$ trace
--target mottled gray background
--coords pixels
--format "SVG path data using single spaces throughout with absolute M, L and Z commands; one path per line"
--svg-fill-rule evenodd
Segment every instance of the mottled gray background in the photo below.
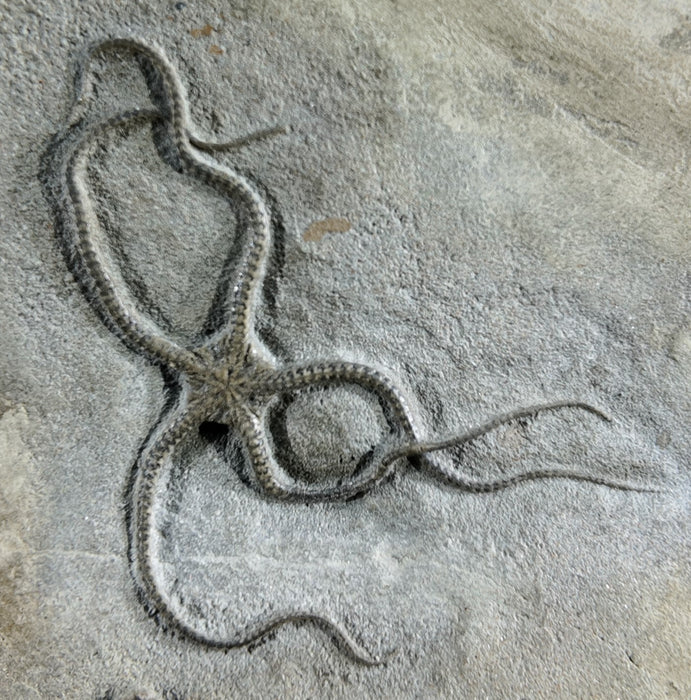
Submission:
M 495 9 L 484 2 L 92 2 L 0 2 L 0 260 L 0 692 L 11 698 L 410 697 L 507 697 L 687 698 L 691 693 L 691 572 L 689 552 L 689 271 L 691 107 L 691 18 L 687 2 L 508 2 Z M 345 358 L 379 366 L 400 383 L 428 437 L 464 429 L 508 408 L 561 397 L 596 403 L 614 417 L 611 425 L 572 409 L 500 430 L 452 458 L 465 473 L 486 477 L 533 468 L 560 467 L 660 486 L 664 494 L 631 493 L 562 480 L 535 482 L 490 495 L 469 495 L 432 482 L 403 464 L 397 478 L 355 503 L 307 506 L 270 503 L 239 481 L 236 456 L 202 435 L 181 455 L 167 501 L 169 539 L 162 555 L 186 597 L 204 608 L 214 630 L 231 630 L 283 608 L 306 606 L 331 612 L 372 651 L 398 650 L 386 666 L 371 669 L 353 663 L 315 626 L 287 626 L 254 650 L 208 650 L 162 632 L 138 602 L 128 567 L 124 510 L 126 486 L 138 452 L 165 405 L 162 373 L 108 332 L 69 273 L 38 174 L 44 150 L 67 116 L 76 53 L 88 42 L 108 34 L 135 34 L 159 43 L 181 73 L 197 131 L 219 141 L 277 124 L 290 124 L 292 133 L 220 157 L 260 182 L 280 220 L 264 301 L 255 313 L 262 338 L 280 361 Z M 90 179 L 117 262 L 141 307 L 170 333 L 194 343 L 203 324 L 235 228 L 224 202 L 160 162 L 146 127 L 108 138 L 93 160 Z M 285 438 L 313 480 L 326 478 L 330 464 L 349 463 L 381 438 L 377 403 L 362 393 L 339 389 L 299 396 L 281 419 Z M 88 106 L 93 117 L 149 103 L 135 61 L 113 54 L 95 65 L 97 93 Z M 345 218 L 334 233 L 318 222 Z

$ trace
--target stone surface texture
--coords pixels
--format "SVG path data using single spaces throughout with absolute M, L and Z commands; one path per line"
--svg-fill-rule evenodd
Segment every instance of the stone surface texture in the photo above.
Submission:
M 448 698 L 687 698 L 691 696 L 691 575 L 689 505 L 691 342 L 689 275 L 691 112 L 691 17 L 687 2 L 418 1 L 102 2 L 3 0 L 0 4 L 0 643 L 0 696 L 11 698 L 443 697 Z M 376 654 L 396 649 L 387 664 L 369 669 L 348 659 L 315 625 L 287 625 L 253 648 L 214 651 L 161 630 L 138 601 L 127 561 L 126 489 L 136 457 L 167 402 L 162 373 L 103 326 L 68 267 L 39 173 L 49 140 L 65 125 L 76 57 L 86 43 L 108 35 L 138 35 L 163 47 L 185 85 L 196 130 L 214 140 L 224 140 L 283 123 L 291 132 L 218 157 L 258 182 L 279 223 L 256 323 L 262 340 L 280 362 L 349 359 L 380 367 L 406 391 L 425 437 L 456 433 L 508 408 L 561 398 L 588 400 L 612 415 L 612 424 L 571 409 L 508 426 L 445 458 L 469 475 L 488 478 L 533 468 L 561 467 L 657 486 L 661 493 L 635 493 L 556 478 L 479 496 L 443 486 L 402 463 L 396 477 L 355 502 L 307 505 L 270 502 L 240 480 L 242 453 L 205 432 L 177 456 L 164 502 L 166 538 L 160 554 L 170 582 L 222 633 L 291 606 L 328 611 Z M 198 341 L 224 260 L 241 233 L 225 201 L 170 169 L 158 157 L 148 128 L 111 135 L 94 154 L 89 177 L 110 249 L 135 300 L 162 328 L 186 343 Z M 381 412 L 371 396 L 344 387 L 296 395 L 275 420 L 304 480 L 319 482 L 341 474 L 382 437 Z M 94 64 L 96 90 L 87 107 L 92 117 L 150 104 L 136 60 L 112 53 Z

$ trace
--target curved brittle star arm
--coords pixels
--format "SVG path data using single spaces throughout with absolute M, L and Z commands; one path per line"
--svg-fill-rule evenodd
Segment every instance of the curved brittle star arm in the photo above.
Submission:
M 136 37 L 109 37 L 90 44 L 82 53 L 75 67 L 74 82 L 74 94 L 67 123 L 74 122 L 78 112 L 84 105 L 90 74 L 88 69 L 93 59 L 97 54 L 109 51 L 122 51 L 145 58 L 157 71 L 163 82 L 167 106 L 165 110 L 151 110 L 163 119 L 171 120 L 177 142 L 182 143 L 183 149 L 187 154 L 190 150 L 184 146 L 184 140 L 199 150 L 211 153 L 235 150 L 259 140 L 289 133 L 290 129 L 286 124 L 266 128 L 245 136 L 223 142 L 216 142 L 202 138 L 193 133 L 190 127 L 184 88 L 174 68 L 161 48 Z
M 400 458 L 421 457 L 421 467 L 427 473 L 465 491 L 479 493 L 501 490 L 525 481 L 543 479 L 561 478 L 603 485 L 613 489 L 644 492 L 658 492 L 657 488 L 644 486 L 569 470 L 532 470 L 507 477 L 490 481 L 473 480 L 434 462 L 428 457 L 430 453 L 464 445 L 486 434 L 507 423 L 524 418 L 534 417 L 541 412 L 569 408 L 577 408 L 590 412 L 602 420 L 610 422 L 610 418 L 599 409 L 583 402 L 564 400 L 521 408 L 499 415 L 462 434 L 434 441 L 412 442 L 396 447 L 380 457 L 382 464 L 390 464 Z
M 218 152 L 223 152 L 240 149 L 256 141 L 290 133 L 290 127 L 286 125 L 278 125 L 278 126 L 262 129 L 242 137 L 223 142 L 215 142 L 201 139 L 188 131 L 189 140 L 192 146 L 199 150 L 211 153 Z
M 516 409 L 497 416 L 476 427 L 461 434 L 438 440 L 426 441 L 418 440 L 403 398 L 392 382 L 378 371 L 366 366 L 346 363 L 330 363 L 282 370 L 271 382 L 273 391 L 290 391 L 312 386 L 352 383 L 374 392 L 393 409 L 395 419 L 408 439 L 405 443 L 389 449 L 382 442 L 373 453 L 371 462 L 374 467 L 353 482 L 330 488 L 308 488 L 294 483 L 278 482 L 270 477 L 279 468 L 268 454 L 254 462 L 261 464 L 260 483 L 267 492 L 278 498 L 297 498 L 301 500 L 325 500 L 346 499 L 368 491 L 389 475 L 398 459 L 418 457 L 421 470 L 454 486 L 470 492 L 488 492 L 500 490 L 528 480 L 563 478 L 599 484 L 617 489 L 649 492 L 657 489 L 568 470 L 533 470 L 501 479 L 483 481 L 470 479 L 436 462 L 430 457 L 430 453 L 460 446 L 473 441 L 507 423 L 524 418 L 533 417 L 542 412 L 568 408 L 575 408 L 587 411 L 606 421 L 610 420 L 602 411 L 584 402 L 572 400 L 558 401 Z
M 268 372 L 257 388 L 257 395 L 272 398 L 279 394 L 309 388 L 339 385 L 352 385 L 357 386 L 376 396 L 387 418 L 390 428 L 414 443 L 416 439 L 415 431 L 404 398 L 392 381 L 376 369 L 360 364 L 345 362 L 332 362 L 289 367 Z M 386 464 L 370 459 L 370 468 L 365 470 L 356 478 L 333 487 L 306 487 L 289 478 L 277 463 L 267 441 L 262 418 L 249 411 L 244 427 L 244 437 L 249 446 L 250 458 L 259 483 L 265 492 L 275 498 L 308 501 L 344 500 L 367 492 L 391 473 L 393 459 Z
M 77 61 L 74 77 L 74 95 L 67 123 L 73 122 L 84 105 L 87 90 L 90 85 L 91 74 L 88 70 L 93 59 L 97 54 L 109 51 L 123 51 L 145 59 L 156 69 L 163 82 L 167 102 L 163 111 L 156 110 L 161 116 L 170 122 L 177 143 L 188 144 L 187 113 L 187 106 L 184 89 L 174 69 L 160 48 L 135 37 L 107 37 L 87 46 Z M 189 151 L 189 147 L 185 147 L 184 151 Z
M 119 114 L 85 128 L 68 160 L 65 173 L 67 188 L 76 224 L 76 248 L 83 264 L 93 291 L 106 317 L 130 344 L 159 362 L 179 370 L 191 370 L 195 365 L 194 355 L 164 335 L 151 321 L 144 320 L 134 306 L 126 303 L 121 297 L 94 235 L 99 228 L 98 220 L 91 203 L 85 179 L 89 153 L 97 138 L 110 129 L 153 119 L 158 114 L 149 110 L 135 110 Z
M 378 665 L 384 663 L 388 657 L 375 657 L 356 641 L 342 624 L 324 615 L 301 610 L 282 612 L 262 621 L 244 627 L 231 636 L 215 637 L 185 621 L 169 600 L 157 578 L 155 556 L 157 529 L 155 521 L 155 506 L 162 474 L 166 464 L 174 455 L 175 449 L 185 437 L 194 432 L 208 415 L 210 408 L 203 400 L 196 404 L 181 406 L 158 434 L 153 437 L 148 448 L 144 450 L 137 471 L 137 476 L 132 494 L 132 542 L 135 577 L 152 612 L 158 615 L 164 625 L 203 645 L 220 648 L 230 648 L 246 646 L 260 639 L 272 631 L 288 623 L 311 622 L 327 631 L 333 638 L 337 645 L 359 662 L 368 665 Z
M 76 247 L 107 317 L 131 344 L 160 362 L 178 369 L 190 370 L 193 366 L 193 356 L 164 335 L 159 328 L 153 334 L 145 330 L 145 323 L 134 308 L 128 308 L 118 295 L 93 236 L 93 230 L 98 227 L 98 221 L 91 205 L 84 179 L 90 149 L 98 137 L 110 130 L 164 119 L 158 111 L 137 109 L 118 113 L 105 120 L 89 125 L 82 130 L 66 167 L 67 188 L 76 220 L 77 236 Z M 249 321 L 250 300 L 246 284 L 244 291 L 235 295 L 241 297 L 235 304 L 243 309 L 241 327 L 234 333 L 239 338 Z M 256 252 L 248 261 L 250 275 L 261 263 L 263 240 L 252 249 Z M 216 172 L 215 178 L 227 184 L 225 179 Z M 265 135 L 260 131 L 255 138 L 261 138 Z M 244 139 L 252 139 L 252 134 Z
M 253 308 L 263 277 L 270 241 L 271 224 L 269 212 L 263 200 L 257 193 L 247 179 L 225 166 L 212 165 L 196 157 L 186 163 L 185 170 L 199 180 L 227 196 L 229 200 L 240 205 L 237 214 L 245 231 L 244 250 L 238 273 L 238 280 L 232 292 L 226 313 L 229 322 L 218 335 L 205 343 L 211 347 L 232 366 L 240 366 L 244 362 L 248 343 L 253 331 Z
M 122 50 L 146 59 L 157 72 L 161 80 L 166 104 L 165 112 L 159 112 L 167 122 L 184 171 L 241 205 L 240 215 L 248 232 L 241 275 L 233 293 L 229 313 L 230 323 L 218 337 L 208 344 L 216 346 L 233 361 L 239 364 L 246 351 L 246 341 L 253 323 L 252 306 L 263 276 L 263 270 L 270 239 L 270 216 L 265 203 L 247 179 L 232 169 L 204 159 L 195 148 L 210 151 L 220 151 L 244 145 L 239 140 L 216 145 L 191 134 L 184 89 L 176 71 L 160 48 L 133 37 L 112 37 L 89 46 L 76 68 L 74 109 L 82 103 L 88 66 L 94 54 L 108 50 Z M 244 138 L 245 143 L 255 139 L 287 132 L 286 128 L 278 127 Z

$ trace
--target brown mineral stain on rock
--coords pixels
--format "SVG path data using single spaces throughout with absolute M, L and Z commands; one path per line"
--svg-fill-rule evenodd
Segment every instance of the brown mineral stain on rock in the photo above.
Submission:
M 195 38 L 206 37 L 210 36 L 210 35 L 214 29 L 211 25 L 207 23 L 204 27 L 200 28 L 195 28 L 190 30 L 190 34 Z
M 331 217 L 312 223 L 303 234 L 303 240 L 307 242 L 319 242 L 328 233 L 336 233 L 347 232 L 351 227 L 350 222 L 344 218 Z
M 225 52 L 222 48 L 217 45 L 214 44 L 209 47 L 209 52 L 215 55 L 221 55 Z

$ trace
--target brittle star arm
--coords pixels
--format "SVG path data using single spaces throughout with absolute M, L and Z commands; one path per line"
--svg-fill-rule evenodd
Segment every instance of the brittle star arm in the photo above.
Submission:
M 291 130 L 286 124 L 259 130 L 248 135 L 224 142 L 214 142 L 201 139 L 191 133 L 188 133 L 190 143 L 197 149 L 211 153 L 218 152 L 223 152 L 240 149 L 256 141 L 276 136 L 288 134 Z
M 74 121 L 85 102 L 85 94 L 89 85 L 88 80 L 90 76 L 89 67 L 91 62 L 96 54 L 114 50 L 122 50 L 145 59 L 155 68 L 162 81 L 166 100 L 166 104 L 163 110 L 155 110 L 170 123 L 176 147 L 181 147 L 183 156 L 191 153 L 189 142 L 188 114 L 184 88 L 175 71 L 162 50 L 157 46 L 134 37 L 109 37 L 87 46 L 77 62 L 74 78 L 74 96 L 67 123 Z M 199 139 L 200 143 L 205 144 L 203 140 Z
M 67 123 L 73 122 L 85 102 L 84 98 L 88 88 L 89 66 L 94 56 L 99 53 L 111 50 L 123 50 L 146 59 L 157 71 L 162 80 L 168 105 L 166 111 L 155 110 L 161 118 L 171 120 L 176 142 L 186 139 L 196 149 L 208 152 L 223 152 L 237 149 L 258 140 L 288 133 L 290 129 L 285 125 L 266 128 L 243 137 L 223 142 L 214 142 L 197 136 L 190 130 L 184 87 L 162 49 L 135 37 L 111 37 L 96 42 L 88 46 L 77 61 L 74 78 L 74 95 Z M 183 147 L 184 152 L 189 153 L 189 149 Z
M 238 275 L 238 280 L 233 290 L 227 312 L 228 324 L 216 337 L 212 337 L 205 345 L 211 348 L 231 366 L 242 366 L 247 353 L 249 341 L 253 333 L 253 307 L 262 281 L 270 240 L 271 225 L 269 212 L 263 200 L 244 177 L 227 167 L 210 164 L 195 156 L 184 165 L 187 172 L 228 197 L 230 201 L 240 205 L 237 214 L 240 222 L 245 231 L 245 247 Z
M 133 305 L 127 304 L 118 293 L 112 274 L 108 269 L 98 244 L 94 239 L 94 232 L 100 228 L 98 220 L 91 203 L 87 186 L 85 182 L 87 164 L 90 150 L 97 138 L 108 130 L 117 127 L 157 118 L 158 114 L 150 110 L 135 110 L 115 115 L 109 119 L 90 125 L 84 129 L 67 163 L 65 173 L 67 189 L 76 224 L 76 247 L 96 297 L 106 317 L 132 346 L 159 362 L 179 370 L 192 370 L 196 363 L 193 354 L 165 336 L 152 322 L 144 319 Z
M 152 612 L 156 613 L 164 625 L 201 644 L 219 648 L 229 648 L 245 646 L 254 642 L 280 626 L 290 623 L 309 621 L 324 629 L 334 640 L 336 644 L 356 660 L 366 665 L 378 665 L 386 661 L 386 657 L 379 658 L 372 655 L 352 637 L 342 624 L 321 613 L 314 613 L 302 610 L 283 612 L 267 619 L 245 627 L 229 637 L 215 637 L 194 627 L 183 619 L 183 610 L 175 610 L 175 604 L 170 601 L 157 577 L 155 561 L 158 533 L 155 514 L 155 507 L 163 471 L 174 455 L 175 449 L 188 435 L 195 432 L 213 409 L 213 402 L 200 401 L 195 403 L 183 403 L 165 425 L 152 439 L 148 447 L 143 452 L 138 465 L 135 486 L 132 491 L 132 524 L 131 539 L 135 578 Z
M 120 331 L 129 343 L 161 363 L 180 369 L 191 370 L 194 362 L 192 354 L 164 336 L 160 328 L 150 332 L 144 329 L 147 325 L 152 326 L 151 322 L 145 322 L 133 307 L 128 307 L 116 292 L 111 276 L 106 270 L 102 256 L 93 238 L 93 230 L 98 227 L 98 221 L 91 205 L 84 179 L 90 148 L 98 137 L 109 130 L 133 125 L 142 122 L 164 120 L 157 110 L 130 110 L 112 116 L 102 121 L 88 126 L 81 131 L 79 139 L 67 164 L 66 171 L 67 187 L 75 216 L 77 231 L 77 250 L 88 273 L 92 284 L 106 316 Z M 264 132 L 244 137 L 243 141 L 265 137 Z
M 95 53 L 112 49 L 121 49 L 146 58 L 159 74 L 165 94 L 167 106 L 165 118 L 169 123 L 173 139 L 184 171 L 240 204 L 240 216 L 247 230 L 246 250 L 240 279 L 234 290 L 231 309 L 228 314 L 230 322 L 221 335 L 207 343 L 235 362 L 240 363 L 246 351 L 246 339 L 251 332 L 253 321 L 251 311 L 254 298 L 261 283 L 270 235 L 270 217 L 264 201 L 245 178 L 230 168 L 213 163 L 200 156 L 193 146 L 207 150 L 221 150 L 234 146 L 234 141 L 227 144 L 212 144 L 191 134 L 188 124 L 188 112 L 184 89 L 175 70 L 161 49 L 134 38 L 108 38 L 89 47 L 78 65 L 75 80 L 75 107 L 81 103 L 88 64 Z M 261 136 L 273 135 L 285 129 L 266 130 Z
M 322 500 L 345 499 L 368 491 L 392 472 L 396 461 L 403 458 L 418 458 L 421 470 L 454 486 L 470 492 L 489 492 L 503 489 L 524 481 L 551 478 L 565 478 L 604 485 L 616 489 L 650 492 L 656 489 L 568 470 L 533 470 L 501 479 L 486 481 L 472 480 L 436 462 L 430 457 L 430 453 L 456 447 L 473 441 L 506 423 L 524 418 L 533 417 L 542 412 L 570 408 L 585 410 L 606 421 L 610 420 L 603 412 L 587 403 L 573 400 L 559 401 L 517 409 L 497 416 L 480 425 L 461 434 L 434 441 L 419 441 L 415 436 L 415 430 L 403 397 L 392 382 L 377 371 L 366 366 L 343 363 L 334 363 L 282 370 L 271 382 L 273 391 L 290 391 L 312 386 L 353 383 L 373 392 L 392 409 L 397 424 L 404 434 L 405 442 L 392 448 L 383 441 L 374 452 L 370 461 L 372 468 L 355 481 L 328 489 L 309 488 L 290 482 L 272 479 L 271 474 L 279 471 L 271 456 L 264 435 L 261 440 L 263 447 L 253 458 L 262 487 L 271 495 L 281 498 L 297 498 L 301 500 Z M 256 422 L 253 428 L 255 437 L 260 435 L 261 426 Z
M 462 434 L 434 441 L 412 442 L 395 447 L 380 457 L 382 465 L 388 465 L 401 458 L 419 457 L 422 470 L 434 477 L 465 491 L 479 493 L 501 490 L 525 481 L 543 479 L 561 478 L 598 484 L 614 489 L 643 492 L 658 492 L 657 488 L 644 486 L 569 470 L 548 469 L 544 470 L 532 470 L 492 481 L 473 480 L 434 462 L 429 457 L 430 453 L 464 445 L 494 430 L 504 424 L 524 418 L 535 417 L 538 413 L 566 408 L 576 408 L 590 412 L 602 420 L 610 422 L 610 418 L 600 410 L 584 402 L 566 400 L 520 408 L 497 416 Z
M 376 369 L 360 364 L 344 362 L 333 362 L 299 366 L 267 371 L 265 377 L 257 382 L 256 393 L 258 400 L 272 398 L 277 395 L 310 387 L 323 387 L 331 385 L 351 385 L 358 386 L 377 397 L 385 414 L 390 427 L 401 438 L 415 443 L 416 435 L 405 400 L 393 382 Z M 308 487 L 299 484 L 289 477 L 276 461 L 264 427 L 265 418 L 260 411 L 254 412 L 246 408 L 240 428 L 247 446 L 251 464 L 260 486 L 265 492 L 275 498 L 308 501 L 344 500 L 367 492 L 388 476 L 392 469 L 393 460 L 385 464 L 371 459 L 369 466 L 358 477 L 333 487 Z

